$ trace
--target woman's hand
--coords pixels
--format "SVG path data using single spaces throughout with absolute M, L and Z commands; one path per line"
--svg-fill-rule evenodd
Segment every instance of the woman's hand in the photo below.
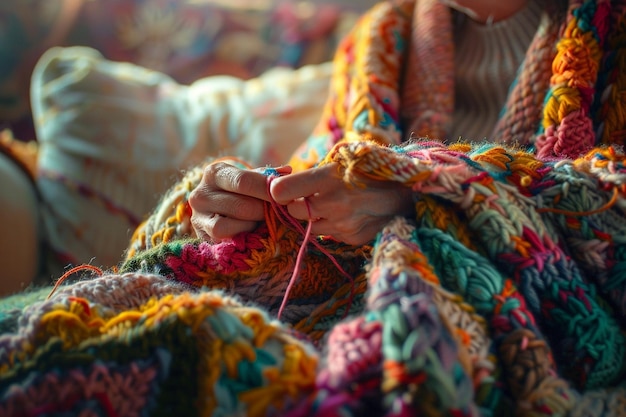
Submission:
M 264 218 L 264 201 L 270 200 L 267 190 L 267 176 L 262 173 L 262 168 L 255 170 L 244 170 L 223 162 L 216 162 L 206 167 L 201 181 L 191 193 L 188 201 L 192 210 L 191 223 L 198 237 L 216 242 L 232 237 L 241 232 L 253 231 Z M 287 174 L 291 172 L 291 167 L 282 167 L 276 169 L 279 174 Z
M 325 166 L 275 178 L 271 184 L 271 195 L 280 205 L 286 205 L 290 214 L 298 219 L 304 220 L 313 219 L 312 233 L 318 235 L 329 235 L 339 241 L 355 245 L 364 244 L 374 239 L 385 224 L 397 215 L 411 215 L 414 211 L 414 205 L 411 189 L 399 183 L 361 179 L 366 186 L 347 186 L 339 174 L 337 164 L 333 163 Z M 309 202 L 308 210 L 304 198 Z

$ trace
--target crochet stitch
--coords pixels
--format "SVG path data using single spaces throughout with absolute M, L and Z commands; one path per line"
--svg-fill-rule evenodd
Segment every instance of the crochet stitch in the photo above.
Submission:
M 625 3 L 620 1 L 551 2 L 496 129 L 499 144 L 444 143 L 450 90 L 446 66 L 422 67 L 430 75 L 403 86 L 401 68 L 417 68 L 429 51 L 452 51 L 446 33 L 420 46 L 418 41 L 436 30 L 449 30 L 416 22 L 450 22 L 450 11 L 436 0 L 383 2 L 366 14 L 338 50 L 331 95 L 318 128 L 291 161 L 297 169 L 336 163 L 347 187 L 362 186 L 364 179 L 400 183 L 414 191 L 416 218 L 396 218 L 384 227 L 371 245 L 349 246 L 320 235 L 310 241 L 279 321 L 277 317 L 302 244 L 304 225 L 285 221 L 280 209 L 267 203 L 265 221 L 255 230 L 215 244 L 196 238 L 190 223 L 189 194 L 201 180 L 203 165 L 191 170 L 165 194 L 156 210 L 135 232 L 125 260 L 114 270 L 59 287 L 47 301 L 47 292 L 16 295 L 1 302 L 0 328 L 8 330 L 0 336 L 0 416 L 64 414 L 118 415 L 379 416 L 620 416 L 626 409 L 626 239 L 626 153 L 611 143 L 625 128 L 620 118 L 622 65 L 615 60 L 621 53 Z M 405 141 L 406 125 L 425 138 Z M 552 68 L 551 76 L 527 73 L 536 68 Z M 405 55 L 411 48 L 424 48 L 408 62 Z M 420 95 L 433 107 L 420 106 Z

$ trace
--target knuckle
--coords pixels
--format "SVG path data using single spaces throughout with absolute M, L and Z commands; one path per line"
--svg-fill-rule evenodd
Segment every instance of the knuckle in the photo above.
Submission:
M 192 215 L 190 219 L 191 224 L 196 236 L 201 237 L 207 236 L 212 237 L 211 229 L 207 223 L 203 221 L 197 216 Z
M 222 188 L 226 185 L 227 189 L 229 183 L 232 184 L 234 179 L 238 174 L 238 170 L 234 167 L 230 165 L 223 162 L 217 162 L 212 164 L 207 167 L 205 172 L 204 181 L 208 186 L 212 186 L 218 188 Z
M 251 216 L 251 206 L 241 199 L 235 199 L 230 205 L 230 209 L 233 216 L 238 219 L 244 219 Z
M 237 189 L 247 193 L 254 189 L 255 185 L 255 177 L 251 172 L 240 170 L 233 174 L 232 181 L 233 179 L 233 184 Z
M 206 186 L 199 185 L 191 191 L 187 197 L 187 201 L 193 212 L 201 209 L 206 210 L 206 203 L 211 201 L 211 192 Z
M 190 222 L 193 228 L 196 229 L 202 228 L 201 226 L 201 222 L 199 221 L 198 216 L 194 213 L 193 212 L 190 218 Z
M 219 162 L 214 163 L 210 164 L 204 169 L 204 179 L 205 181 L 210 179 L 211 180 L 216 177 L 218 173 L 223 167 L 222 168 L 223 163 Z
M 209 234 L 215 239 L 221 240 L 230 238 L 234 236 L 237 231 L 234 224 L 233 220 L 228 218 L 218 217 L 213 223 Z
M 235 189 L 240 189 L 245 182 L 243 171 L 236 171 L 229 173 L 228 177 L 232 185 Z
M 199 202 L 202 198 L 202 194 L 201 187 L 196 187 L 196 188 L 192 190 L 189 194 L 187 200 L 190 206 L 194 209 L 194 206 L 197 206 Z
M 197 217 L 198 216 L 192 215 L 190 219 L 190 224 L 191 222 L 192 227 L 196 232 L 197 233 L 200 231 L 202 231 L 206 232 L 205 228 L 203 226 L 202 222 L 199 221 Z

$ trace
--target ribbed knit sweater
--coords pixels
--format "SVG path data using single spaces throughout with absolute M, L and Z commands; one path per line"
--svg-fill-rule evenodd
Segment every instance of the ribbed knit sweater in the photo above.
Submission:
M 513 81 L 539 24 L 543 8 L 539 0 L 531 0 L 525 8 L 510 18 L 491 24 L 482 24 L 460 14 L 457 18 L 455 30 L 455 107 L 449 139 L 454 140 L 458 138 L 471 141 L 490 140 L 492 132 L 508 94 L 508 87 Z

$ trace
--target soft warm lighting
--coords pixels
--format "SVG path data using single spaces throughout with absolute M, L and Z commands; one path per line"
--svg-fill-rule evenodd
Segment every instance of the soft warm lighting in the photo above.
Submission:
M 216 5 L 221 7 L 230 8 L 252 9 L 265 10 L 278 2 L 275 0 L 184 0 L 190 4 L 209 4 Z

